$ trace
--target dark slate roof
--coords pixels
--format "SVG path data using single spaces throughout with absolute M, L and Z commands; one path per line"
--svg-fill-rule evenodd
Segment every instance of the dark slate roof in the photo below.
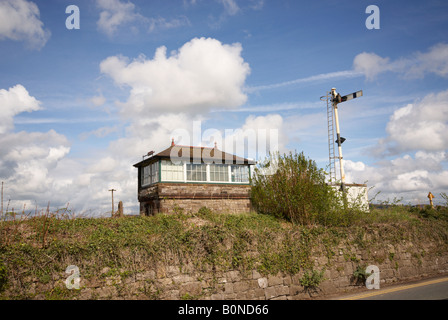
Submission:
M 244 164 L 249 164 L 253 165 L 257 163 L 255 161 L 233 155 L 222 151 L 216 148 L 204 147 L 183 146 L 177 145 L 171 145 L 170 147 L 156 154 L 151 157 L 145 159 L 134 165 L 134 167 L 140 167 L 152 162 L 155 159 L 171 159 L 171 156 L 173 156 L 173 160 L 186 160 L 192 162 L 200 162 L 211 163 Z

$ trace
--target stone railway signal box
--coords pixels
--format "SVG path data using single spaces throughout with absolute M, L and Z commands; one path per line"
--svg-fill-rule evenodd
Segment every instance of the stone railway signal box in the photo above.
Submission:
M 179 146 L 172 143 L 170 147 L 156 154 L 149 152 L 149 157 L 134 165 L 138 170 L 138 199 L 140 203 L 140 215 L 153 215 L 159 213 L 169 213 L 176 209 L 186 212 L 197 212 L 201 207 L 206 207 L 217 213 L 232 213 L 247 212 L 251 211 L 250 192 L 250 181 L 251 167 L 256 162 L 227 153 L 215 148 L 185 146 Z

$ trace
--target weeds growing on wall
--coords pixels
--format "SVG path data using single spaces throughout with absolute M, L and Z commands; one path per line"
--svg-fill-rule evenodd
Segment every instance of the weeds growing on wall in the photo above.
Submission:
M 336 255 L 340 255 L 339 246 L 348 248 L 343 252 L 346 259 L 356 259 L 350 251 L 352 247 L 370 250 L 383 247 L 383 243 L 401 243 L 408 240 L 416 244 L 422 239 L 436 243 L 442 252 L 446 252 L 448 245 L 448 221 L 446 217 L 446 208 L 417 208 L 395 204 L 383 209 L 371 208 L 369 213 L 356 213 L 341 217 L 329 216 L 325 219 L 312 218 L 313 224 L 291 223 L 287 217 L 256 213 L 238 214 L 216 214 L 207 208 L 202 208 L 196 213 L 161 214 L 149 217 L 91 218 L 74 218 L 60 212 L 43 211 L 41 216 L 36 216 L 25 219 L 10 219 L 0 222 L 0 298 L 34 298 L 27 290 L 32 282 L 37 280 L 42 286 L 53 284 L 55 274 L 64 279 L 67 266 L 74 265 L 80 268 L 83 279 L 100 278 L 111 275 L 130 277 L 149 270 L 157 272 L 160 267 L 176 265 L 180 268 L 192 268 L 198 272 L 237 270 L 243 272 L 255 270 L 264 275 L 282 272 L 292 275 L 302 273 L 303 286 L 317 286 L 322 280 L 322 268 L 316 268 L 314 254 L 328 258 L 328 268 Z M 76 291 L 62 288 L 53 289 L 45 293 L 48 297 L 65 299 L 76 296 Z

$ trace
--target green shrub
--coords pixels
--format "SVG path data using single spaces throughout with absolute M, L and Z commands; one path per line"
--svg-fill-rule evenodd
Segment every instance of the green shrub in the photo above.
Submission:
M 307 271 L 305 272 L 301 279 L 299 279 L 299 283 L 305 288 L 308 289 L 315 288 L 313 289 L 318 288 L 321 283 L 325 280 L 324 275 L 324 268 L 320 271 L 315 270 Z
M 2 260 L 0 260 L 0 292 L 2 292 L 6 287 L 8 281 L 7 274 L 7 269 Z
M 326 183 L 325 179 L 326 175 L 323 169 L 319 169 L 314 161 L 306 158 L 303 152 L 280 156 L 278 153 L 270 156 L 256 168 L 252 182 L 253 187 L 251 193 L 253 204 L 259 213 L 270 214 L 300 224 L 308 224 L 312 223 L 316 214 L 327 214 L 341 206 L 341 202 L 333 188 Z
M 198 210 L 198 215 L 201 216 L 206 217 L 210 217 L 213 213 L 213 211 L 211 209 L 204 206 L 202 207 Z
M 421 217 L 432 220 L 444 220 L 448 221 L 448 211 L 446 207 L 443 207 L 439 206 L 435 208 L 432 208 L 428 205 L 421 209 L 419 209 L 418 213 Z
M 372 274 L 366 272 L 366 266 L 364 265 L 359 265 L 353 273 L 353 276 L 356 281 L 357 284 L 364 283 L 365 283 L 366 279 Z

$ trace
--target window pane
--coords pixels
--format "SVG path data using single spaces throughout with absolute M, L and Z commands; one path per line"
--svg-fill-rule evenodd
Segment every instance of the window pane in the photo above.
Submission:
M 224 164 L 211 164 L 210 167 L 210 181 L 224 182 L 228 182 L 229 181 L 228 174 L 228 166 Z
M 189 164 L 191 163 L 187 164 L 187 180 L 192 181 L 207 181 L 206 172 L 206 165 L 204 164 Z
M 162 160 L 161 167 L 162 172 L 162 176 L 161 177 L 163 181 L 183 181 L 184 179 L 183 172 L 184 168 L 183 164 L 175 164 L 168 160 Z
M 151 184 L 159 182 L 158 181 L 158 176 L 159 166 L 158 162 L 156 162 L 151 165 L 151 177 L 150 182 Z
M 232 182 L 249 182 L 249 170 L 248 166 L 239 166 L 233 165 L 232 168 Z
M 150 167 L 148 166 L 144 167 L 142 169 L 141 183 L 143 187 L 144 186 L 150 184 Z
M 142 168 L 141 171 L 141 185 L 144 186 L 155 183 L 157 183 L 159 179 L 159 166 L 158 162 L 156 162 Z

